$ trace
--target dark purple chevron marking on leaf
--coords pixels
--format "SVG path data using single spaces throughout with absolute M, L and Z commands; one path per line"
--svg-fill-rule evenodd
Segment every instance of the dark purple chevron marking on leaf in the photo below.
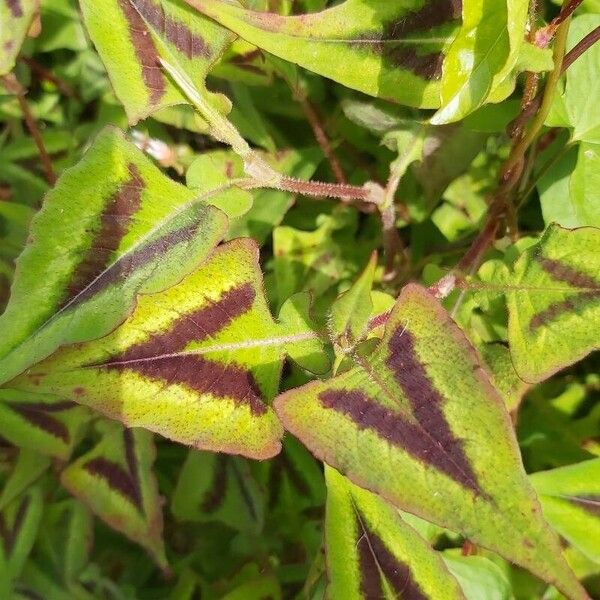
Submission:
M 399 414 L 379 404 L 359 390 L 326 390 L 319 395 L 319 400 L 323 406 L 337 411 L 346 415 L 362 430 L 370 429 L 374 431 L 382 438 L 412 455 L 419 460 L 438 469 L 468 488 L 480 493 L 478 486 L 471 480 L 466 478 L 464 472 L 458 468 L 456 464 L 449 459 L 448 452 L 438 444 L 434 442 L 421 425 L 404 420 Z
M 23 12 L 20 0 L 6 0 L 7 5 L 11 13 L 14 18 L 19 18 L 23 16 Z
M 191 59 L 200 56 L 205 58 L 209 58 L 211 54 L 210 48 L 202 38 L 192 32 L 186 24 L 181 22 L 166 14 L 161 3 L 156 3 L 151 0 L 129 0 L 133 6 L 148 24 L 152 26 L 162 38 L 167 40 L 171 43 L 182 53 Z
M 91 245 L 77 266 L 72 276 L 64 306 L 68 304 L 90 285 L 104 270 L 108 264 L 112 254 L 116 251 L 121 241 L 129 229 L 132 218 L 139 209 L 141 197 L 145 185 L 137 167 L 131 162 L 128 166 L 129 178 L 121 184 L 108 201 L 102 213 L 98 229 L 94 231 Z
M 417 357 L 414 339 L 409 330 L 397 328 L 389 340 L 389 355 L 385 362 L 393 373 L 397 383 L 403 391 L 410 403 L 414 416 L 422 427 L 423 435 L 427 435 L 430 445 L 435 447 L 445 459 L 438 467 L 444 471 L 465 487 L 477 493 L 482 493 L 475 474 L 463 450 L 461 441 L 455 437 L 446 420 L 443 411 L 444 400 L 429 378 L 425 369 Z
M 596 495 L 592 494 L 584 495 L 581 494 L 576 496 L 570 496 L 566 499 L 571 503 L 581 508 L 587 512 L 596 517 L 600 518 L 600 495 Z
M 258 514 L 251 494 L 248 489 L 246 480 L 240 470 L 235 458 L 233 458 L 229 463 L 232 475 L 237 484 L 238 489 L 251 517 L 254 521 L 258 520 Z
M 357 36 L 362 41 L 372 41 L 369 47 L 382 56 L 394 66 L 406 69 L 427 80 L 438 80 L 441 76 L 444 56 L 442 52 L 419 53 L 413 44 L 402 43 L 412 34 L 429 31 L 431 29 L 461 19 L 462 0 L 429 0 L 421 8 L 385 25 L 383 32 L 368 32 Z
M 226 493 L 227 475 L 227 469 L 228 457 L 224 454 L 217 454 L 214 459 L 215 463 L 213 469 L 213 479 L 210 487 L 207 491 L 200 505 L 200 511 L 208 513 L 213 513 L 221 507 L 224 501 Z
M 540 266 L 553 278 L 566 283 L 575 288 L 584 288 L 590 290 L 595 290 L 600 291 L 600 283 L 588 275 L 577 270 L 569 265 L 556 260 L 540 256 L 535 257 Z
M 418 10 L 407 14 L 397 20 L 387 24 L 385 28 L 384 39 L 401 40 L 413 33 L 427 31 L 431 29 L 460 19 L 462 14 L 462 4 L 461 0 L 426 0 L 425 4 Z
M 142 76 L 145 86 L 149 91 L 150 103 L 156 106 L 166 92 L 166 79 L 163 73 L 160 65 L 158 52 L 150 33 L 147 29 L 143 19 L 131 3 L 130 0 L 118 0 L 121 9 L 127 21 L 131 41 L 142 70 Z
M 107 289 L 111 285 L 122 281 L 157 258 L 165 256 L 168 252 L 180 244 L 188 241 L 196 232 L 199 226 L 199 222 L 195 222 L 168 233 L 148 243 L 121 257 L 112 265 L 103 272 L 68 304 L 68 308 L 72 309 Z
M 108 485 L 112 490 L 117 492 L 126 499 L 141 512 L 143 513 L 143 505 L 140 500 L 139 493 L 131 476 L 122 466 L 103 457 L 97 457 L 90 460 L 83 465 L 83 469 L 92 475 L 104 479 Z
M 554 303 L 531 318 L 529 325 L 529 330 L 534 331 L 560 317 L 565 313 L 576 311 L 589 304 L 600 301 L 600 283 L 588 275 L 580 272 L 568 265 L 547 257 L 537 256 L 536 260 L 543 270 L 554 279 L 568 284 L 574 288 L 574 292 L 581 289 L 585 290 L 561 301 Z
M 64 423 L 49 413 L 63 412 L 77 406 L 76 403 L 69 401 L 63 401 L 52 404 L 38 403 L 22 403 L 14 402 L 6 403 L 7 408 L 8 407 L 32 425 L 55 437 L 60 439 L 67 445 L 70 441 L 70 436 L 69 431 Z
M 125 455 L 126 461 L 134 492 L 135 492 L 136 504 L 142 513 L 144 513 L 143 503 L 139 471 L 139 464 L 135 449 L 135 440 L 134 435 L 131 429 L 125 428 L 123 432 Z
M 365 517 L 355 507 L 357 519 L 356 527 L 359 533 L 357 545 L 361 583 L 361 597 L 367 600 L 380 600 L 386 597 L 382 577 L 384 577 L 397 596 L 403 600 L 428 600 L 428 596 L 424 593 L 413 577 L 409 567 L 395 557 L 378 535 L 368 527 Z
M 232 398 L 236 403 L 248 405 L 253 413 L 257 415 L 265 414 L 267 409 L 262 400 L 260 391 L 251 373 L 247 370 L 232 364 L 226 364 L 206 359 L 198 354 L 184 354 L 185 347 L 192 341 L 200 341 L 211 336 L 226 326 L 239 316 L 251 309 L 255 296 L 255 291 L 251 284 L 247 283 L 226 292 L 219 300 L 188 315 L 184 315 L 166 332 L 158 334 L 99 365 L 88 365 L 104 368 L 122 370 L 130 370 L 152 379 L 183 385 L 201 394 L 211 394 L 222 397 Z

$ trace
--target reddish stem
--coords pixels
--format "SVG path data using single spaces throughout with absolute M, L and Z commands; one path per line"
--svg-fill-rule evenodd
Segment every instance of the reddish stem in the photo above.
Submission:
M 333 174 L 338 183 L 343 184 L 347 183 L 347 180 L 340 164 L 335 154 L 323 127 L 317 111 L 310 101 L 306 98 L 300 98 L 300 102 L 306 117 L 311 126 L 315 137 L 320 147 L 328 161 Z
M 11 93 L 15 95 L 18 101 L 24 120 L 38 150 L 46 179 L 50 185 L 54 185 L 56 178 L 50 158 L 45 148 L 44 143 L 35 119 L 28 106 L 25 96 L 25 91 L 23 87 L 12 73 L 10 73 L 2 78 L 6 88 Z

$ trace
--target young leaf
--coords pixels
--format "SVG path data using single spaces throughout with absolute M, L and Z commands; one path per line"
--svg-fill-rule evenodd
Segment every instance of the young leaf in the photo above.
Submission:
M 377 260 L 377 255 L 374 251 L 365 269 L 349 290 L 343 293 L 333 304 L 329 320 L 329 328 L 332 335 L 336 339 L 340 339 L 350 346 L 361 339 L 366 330 L 373 306 L 371 298 L 371 293 Z
M 444 50 L 455 34 L 460 13 L 459 3 L 450 0 L 438 0 L 412 1 L 408 3 L 384 2 L 380 0 L 347 0 L 341 4 L 317 13 L 289 17 L 246 10 L 232 3 L 219 0 L 184 0 L 190 5 L 253 44 L 283 59 L 290 61 L 351 88 L 398 103 L 427 108 L 439 107 L 439 84 Z
M 509 343 L 513 361 L 518 374 L 530 383 L 541 381 L 561 369 L 579 360 L 598 347 L 600 336 L 600 258 L 600 229 L 589 227 L 572 230 L 567 230 L 552 224 L 537 244 L 524 252 L 515 265 L 514 274 L 509 283 L 508 299 L 509 317 Z
M 277 393 L 282 362 L 286 349 L 297 345 L 306 348 L 307 339 L 317 340 L 316 334 L 307 327 L 291 331 L 287 323 L 278 324 L 273 321 L 264 297 L 257 246 L 253 241 L 239 239 L 220 247 L 205 264 L 178 284 L 160 293 L 141 296 L 133 313 L 120 327 L 102 339 L 62 349 L 15 380 L 19 388 L 60 394 L 92 407 L 128 426 L 143 427 L 197 448 L 241 454 L 256 458 L 266 458 L 279 453 L 282 429 L 272 409 L 264 403 Z
M 326 531 L 329 584 L 328 592 L 330 598 L 375 599 L 387 599 L 408 598 L 416 600 L 438 599 L 453 600 L 465 600 L 464 596 L 457 582 L 448 571 L 442 559 L 416 531 L 405 522 L 394 508 L 377 496 L 354 485 L 332 468 L 326 467 L 327 496 Z
M 250 472 L 248 463 L 242 459 L 221 454 L 194 451 L 190 451 L 180 473 L 172 499 L 172 513 L 178 520 L 203 522 L 212 521 L 220 521 L 238 530 L 258 535 L 262 529 L 264 518 L 264 496 Z
M 194 201 L 194 192 L 168 179 L 134 146 L 126 142 L 118 129 L 106 128 L 97 138 L 82 160 L 63 174 L 33 221 L 30 243 L 18 260 L 10 301 L 5 312 L 0 317 L 0 382 L 6 382 L 62 345 L 97 338 L 114 329 L 130 310 L 137 294 L 157 292 L 177 282 L 200 263 L 221 239 L 226 229 L 226 217 L 221 211 L 200 201 Z
M 102 439 L 93 449 L 68 466 L 61 474 L 61 482 L 75 497 L 88 506 L 99 517 L 108 524 L 145 548 L 164 571 L 168 569 L 162 536 L 162 524 L 161 500 L 152 467 L 155 457 L 155 449 L 152 434 L 142 429 L 127 429 L 115 423 L 105 421 Z
M 23 392 L 25 391 L 4 388 L 0 390 L 0 435 L 18 447 L 63 460 L 68 459 L 75 445 L 80 439 L 82 430 L 89 418 L 89 411 L 70 400 L 66 400 L 62 397 L 49 394 Z
M 538 502 L 523 470 L 511 422 L 499 394 L 495 391 L 467 339 L 438 302 L 426 289 L 411 283 L 404 288 L 388 320 L 384 338 L 368 360 L 356 355 L 356 367 L 326 382 L 314 382 L 280 395 L 275 402 L 276 410 L 286 428 L 302 440 L 314 454 L 346 475 L 355 483 L 382 495 L 399 507 L 440 525 L 458 531 L 474 542 L 493 550 L 557 586 L 572 598 L 585 598 L 585 594 L 563 559 L 558 542 L 543 520 Z
M 600 457 L 548 471 L 539 472 L 530 476 L 530 480 L 540 496 L 545 517 L 562 536 L 596 562 L 600 562 Z
M 468 0 L 462 3 L 463 25 L 448 51 L 444 63 L 441 87 L 442 107 L 430 121 L 437 125 L 459 120 L 482 105 L 494 90 L 494 86 L 502 84 L 516 63 L 519 56 L 519 51 L 524 42 L 525 31 L 528 13 L 528 4 L 522 0 L 493 0 L 489 3 L 482 0 Z M 510 88 L 505 95 L 511 92 Z
M 15 61 L 28 30 L 32 19 L 37 9 L 39 4 L 38 0 L 0 0 L 0 76 L 5 75 L 13 69 Z
M 231 106 L 228 100 L 220 94 L 210 94 L 205 88 L 205 79 L 208 72 L 234 38 L 230 32 L 206 18 L 191 11 L 182 0 L 107 0 L 100 2 L 93 0 L 81 0 L 81 6 L 88 31 L 107 69 L 116 94 L 124 106 L 131 125 L 162 108 L 187 102 L 161 67 L 159 58 L 175 59 L 180 67 L 218 110 L 228 112 Z

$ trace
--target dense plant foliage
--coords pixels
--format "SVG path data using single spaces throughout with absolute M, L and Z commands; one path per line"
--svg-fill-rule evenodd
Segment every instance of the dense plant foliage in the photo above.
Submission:
M 600 378 L 597 353 L 600 337 L 600 111 L 600 5 L 597 0 L 570 0 L 562 6 L 530 0 L 405 0 L 0 0 L 0 599 L 306 599 L 511 600 L 600 598 Z

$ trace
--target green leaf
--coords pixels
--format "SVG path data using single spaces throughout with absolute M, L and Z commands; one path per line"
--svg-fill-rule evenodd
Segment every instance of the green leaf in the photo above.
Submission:
M 0 388 L 0 435 L 18 447 L 63 460 L 68 459 L 74 447 L 81 437 L 82 430 L 89 418 L 89 411 L 70 400 L 66 400 L 62 397 L 35 392 L 31 393 L 12 389 Z
M 348 290 L 338 297 L 332 307 L 329 322 L 329 327 L 331 335 L 345 345 L 352 346 L 364 336 L 373 308 L 371 297 L 371 291 L 377 263 L 377 254 L 374 252 L 364 270 L 359 277 Z
M 244 174 L 242 160 L 233 150 L 216 150 L 201 154 L 191 164 L 186 173 L 186 182 L 187 186 L 201 193 L 224 186 L 230 180 L 235 177 L 243 177 Z M 232 187 L 210 198 L 209 203 L 219 208 L 232 219 L 244 215 L 252 207 L 253 197 L 250 191 L 234 187 Z
M 372 599 L 376 598 L 394 600 L 398 598 L 461 600 L 465 598 L 457 582 L 449 573 L 442 559 L 417 532 L 402 519 L 396 510 L 379 497 L 354 485 L 332 468 L 326 467 L 327 496 L 326 533 L 329 582 L 328 595 L 332 598 Z
M 499 566 L 484 556 L 459 556 L 460 550 L 445 551 L 443 557 L 448 569 L 458 581 L 467 600 L 514 600 L 510 582 Z
M 37 9 L 39 4 L 38 0 L 0 0 L 0 49 L 0 76 L 5 75 L 11 71 L 14 67 L 16 58 L 27 33 L 33 17 Z
M 37 535 L 43 509 L 43 502 L 41 490 L 35 486 L 18 498 L 14 500 L 0 512 L 0 593 L 2 593 L 2 587 L 8 585 L 10 590 L 10 583 L 18 578 L 31 551 Z
M 108 524 L 145 548 L 162 570 L 168 570 L 162 535 L 162 503 L 152 468 L 156 454 L 152 434 L 142 429 L 127 429 L 118 424 L 106 421 L 102 425 L 103 429 L 101 441 L 91 450 L 68 466 L 61 474 L 61 483 L 77 498 L 86 505 L 100 518 Z
M 190 451 L 180 473 L 172 499 L 171 510 L 177 520 L 204 522 L 219 521 L 237 530 L 256 535 L 260 534 L 264 521 L 264 497 L 249 469 L 248 463 L 242 459 L 221 454 L 194 451 Z
M 585 141 L 596 144 L 600 144 L 600 117 L 595 100 L 600 95 L 600 83 L 596 75 L 600 68 L 600 48 L 599 44 L 594 44 L 570 66 L 565 75 L 566 80 L 562 94 L 556 94 L 552 111 L 546 123 L 551 126 L 570 127 L 573 141 Z M 600 14 L 584 14 L 573 19 L 569 29 L 567 45 L 568 50 L 572 49 L 583 37 L 600 25 Z
M 542 381 L 559 370 L 579 360 L 598 347 L 600 336 L 600 256 L 600 229 L 588 227 L 572 230 L 567 230 L 552 224 L 537 244 L 524 252 L 515 265 L 514 274 L 509 281 L 507 297 L 509 312 L 509 343 L 514 366 L 521 377 L 531 383 Z
M 399 103 L 426 108 L 439 107 L 439 77 L 445 48 L 455 34 L 457 21 L 460 17 L 457 4 L 447 0 L 412 0 L 408 3 L 382 2 L 378 0 L 350 0 L 321 12 L 289 17 L 246 10 L 232 3 L 219 0 L 184 0 L 190 5 L 253 44 L 279 57 L 359 91 Z
M 97 138 L 82 160 L 74 167 L 64 172 L 53 190 L 47 195 L 42 210 L 35 216 L 31 229 L 31 241 L 18 260 L 10 301 L 0 320 L 0 383 L 9 380 L 62 345 L 97 338 L 113 330 L 131 309 L 137 294 L 157 292 L 177 282 L 200 263 L 220 240 L 226 230 L 226 218 L 222 212 L 194 198 L 194 192 L 168 179 L 134 146 L 126 142 L 119 131 L 108 127 Z
M 205 264 L 178 284 L 160 293 L 141 296 L 133 313 L 121 326 L 102 339 L 63 348 L 15 380 L 20 389 L 59 394 L 89 406 L 129 426 L 143 427 L 195 448 L 234 453 L 256 458 L 266 458 L 279 453 L 282 429 L 272 409 L 265 403 L 277 393 L 283 356 L 293 347 L 307 348 L 307 341 L 318 337 L 308 326 L 291 331 L 288 323 L 274 323 L 264 297 L 257 245 L 250 240 L 240 239 L 221 246 Z
M 20 495 L 46 471 L 50 465 L 50 460 L 34 451 L 24 449 L 19 451 L 18 456 L 9 477 L 4 481 L 0 497 L 0 511 L 4 508 Z
M 313 382 L 280 395 L 275 402 L 276 411 L 286 428 L 295 435 L 317 456 L 346 475 L 355 483 L 380 494 L 400 508 L 460 533 L 477 544 L 487 547 L 557 586 L 571 598 L 584 598 L 585 594 L 563 559 L 558 541 L 542 519 L 539 505 L 523 470 L 512 426 L 501 397 L 494 389 L 467 339 L 438 302 L 426 289 L 411 283 L 404 288 L 389 318 L 383 339 L 369 358 L 356 357 L 355 368 L 325 382 Z
M 86 506 L 73 498 L 71 498 L 47 505 L 41 525 L 45 534 L 39 538 L 35 550 L 44 555 L 45 563 L 51 565 L 55 574 L 55 579 L 70 583 L 76 581 L 87 564 L 89 560 L 92 547 L 94 528 L 93 516 Z
M 530 475 L 530 480 L 540 496 L 545 516 L 555 529 L 567 540 L 594 561 L 600 564 L 600 457 L 572 465 Z
M 528 11 L 528 3 L 523 0 L 466 0 L 462 5 L 463 25 L 445 56 L 441 87 L 442 107 L 430 121 L 437 125 L 460 120 L 483 104 L 498 85 L 502 84 L 517 62 L 520 49 L 524 42 Z M 512 90 L 512 86 L 503 95 L 508 96 Z
M 86 27 L 107 69 L 116 94 L 124 106 L 131 125 L 162 108 L 176 104 L 188 103 L 160 66 L 160 58 L 176 61 L 179 66 L 217 109 L 226 114 L 232 106 L 223 95 L 209 93 L 205 86 L 205 79 L 210 69 L 233 39 L 232 34 L 208 19 L 196 14 L 181 0 L 106 0 L 99 2 L 92 0 L 80 0 Z

